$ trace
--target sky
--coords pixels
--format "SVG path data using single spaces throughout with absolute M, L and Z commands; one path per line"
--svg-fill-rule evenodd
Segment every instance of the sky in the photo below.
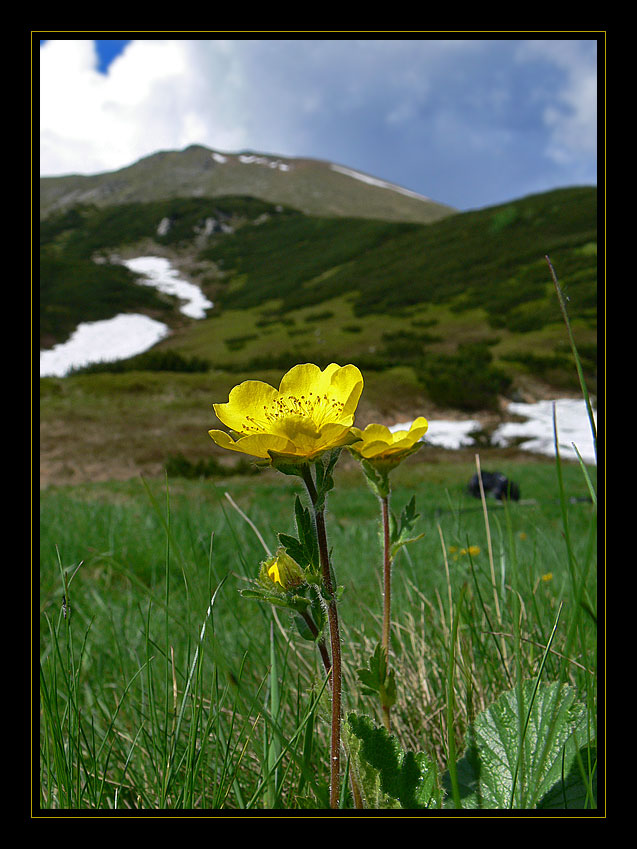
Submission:
M 598 32 L 591 38 L 564 37 L 499 39 L 466 38 L 369 38 L 276 38 L 95 40 L 90 38 L 52 39 L 40 42 L 40 175 L 98 174 L 119 169 L 159 150 L 179 150 L 197 143 L 228 154 L 247 150 L 274 155 L 323 159 L 396 184 L 461 210 L 490 206 L 556 187 L 597 184 L 598 90 Z

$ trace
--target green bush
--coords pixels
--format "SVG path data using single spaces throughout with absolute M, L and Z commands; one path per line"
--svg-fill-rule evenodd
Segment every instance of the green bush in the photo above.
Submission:
M 210 364 L 208 360 L 194 356 L 190 357 L 183 356 L 178 351 L 150 351 L 128 358 L 111 362 L 99 362 L 71 370 L 75 374 L 120 373 L 135 371 L 163 371 L 192 373 L 199 372 L 205 372 L 209 370 Z
M 511 379 L 492 364 L 492 356 L 486 344 L 482 343 L 460 345 L 454 355 L 431 355 L 424 360 L 420 369 L 421 380 L 428 395 L 435 404 L 470 411 L 488 409 L 496 409 L 498 396 L 506 391 L 511 385 Z
M 215 477 L 225 477 L 254 474 L 259 472 L 251 461 L 241 459 L 235 464 L 230 466 L 221 464 L 216 458 L 210 457 L 205 460 L 191 461 L 181 454 L 167 458 L 165 465 L 166 474 L 170 477 L 179 477 L 189 479 L 197 479 Z

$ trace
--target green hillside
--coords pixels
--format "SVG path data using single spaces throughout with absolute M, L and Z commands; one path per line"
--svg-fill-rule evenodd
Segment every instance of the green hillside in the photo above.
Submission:
M 578 328 L 588 378 L 594 383 L 596 355 L 596 191 L 591 188 L 574 188 L 527 197 L 506 205 L 455 215 L 429 225 L 340 218 L 315 217 L 248 198 L 182 199 L 104 208 L 84 207 L 47 219 L 42 226 L 41 333 L 60 338 L 80 320 L 89 320 L 122 310 L 162 311 L 176 332 L 159 346 L 209 361 L 211 367 L 242 371 L 288 367 L 301 357 L 319 362 L 353 359 L 370 371 L 405 365 L 429 374 L 430 383 L 444 372 L 446 384 L 469 376 L 494 370 L 490 403 L 522 373 L 529 373 L 559 387 L 573 380 L 568 350 L 564 343 L 562 321 L 545 259 L 549 255 L 567 292 L 571 319 Z M 174 258 L 216 304 L 208 319 L 194 322 L 179 320 L 174 303 L 132 283 L 125 267 L 109 262 L 91 262 L 118 252 L 133 254 L 156 249 Z M 212 232 L 202 238 L 206 220 L 216 222 Z M 438 400 L 455 405 L 446 387 Z M 473 409 L 479 401 L 463 404 Z
M 596 288 L 597 265 L 596 190 L 575 188 L 524 198 L 503 206 L 454 215 L 429 225 L 311 216 L 247 197 L 187 198 L 106 207 L 77 207 L 41 222 L 41 326 L 44 345 L 63 340 L 78 322 L 129 311 L 144 312 L 170 324 L 173 332 L 150 352 L 127 361 L 90 367 L 72 377 L 41 379 L 41 473 L 44 480 L 78 480 L 156 472 L 182 457 L 193 467 L 229 459 L 218 454 L 206 431 L 216 423 L 210 407 L 240 381 L 252 377 L 274 383 L 296 362 L 355 362 L 365 373 L 365 393 L 357 421 L 404 421 L 415 412 L 446 417 L 446 411 L 499 416 L 500 399 L 578 392 L 577 376 L 545 257 L 549 254 L 567 295 L 569 312 L 590 391 L 596 392 L 597 351 Z M 118 259 L 154 253 L 168 257 L 184 276 L 198 284 L 215 305 L 204 320 L 184 318 L 174 300 L 139 285 Z

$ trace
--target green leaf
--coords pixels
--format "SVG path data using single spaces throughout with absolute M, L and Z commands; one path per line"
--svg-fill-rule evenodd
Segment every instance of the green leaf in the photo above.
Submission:
M 437 773 L 435 764 L 423 753 L 404 752 L 395 738 L 383 728 L 375 725 L 368 716 L 349 713 L 346 724 L 348 739 L 350 734 L 360 741 L 360 746 L 350 746 L 350 751 L 355 762 L 354 766 L 361 780 L 367 807 L 396 807 L 391 803 L 382 802 L 387 797 L 397 801 L 403 809 L 422 809 L 434 807 L 436 803 L 435 795 Z
M 390 534 L 391 546 L 390 553 L 393 560 L 400 548 L 410 543 L 421 539 L 426 534 L 422 533 L 413 536 L 411 535 L 415 524 L 420 514 L 416 512 L 415 505 L 415 496 L 412 497 L 401 513 L 399 523 L 393 517 L 393 523 L 390 523 Z
M 317 493 L 314 507 L 317 512 L 324 509 L 325 505 L 325 500 L 329 491 L 335 486 L 332 474 L 334 467 L 340 456 L 343 447 L 338 447 L 326 452 L 320 459 L 315 462 L 316 474 L 316 489 Z
M 586 733 L 586 709 L 576 701 L 574 689 L 555 683 L 540 684 L 535 692 L 536 681 L 524 681 L 522 687 L 508 690 L 492 705 L 476 717 L 466 735 L 466 752 L 457 765 L 462 808 L 506 809 L 511 808 L 533 809 L 545 798 L 549 800 L 557 798 L 550 792 L 562 785 L 563 777 L 569 775 L 575 757 Z M 446 773 L 444 783 L 449 787 L 449 777 Z
M 570 769 L 558 783 L 539 801 L 537 808 L 544 809 L 561 809 L 578 810 L 595 808 L 597 804 L 597 754 L 595 746 L 584 746 L 573 760 Z
M 394 671 L 388 671 L 386 654 L 384 649 L 380 643 L 376 646 L 374 653 L 368 660 L 368 669 L 360 668 L 356 670 L 358 678 L 361 683 L 363 695 L 378 695 L 382 706 L 390 708 L 396 702 L 396 688 Z

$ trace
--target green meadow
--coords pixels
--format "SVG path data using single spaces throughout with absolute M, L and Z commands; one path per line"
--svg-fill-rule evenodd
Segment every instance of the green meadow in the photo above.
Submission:
M 292 504 L 300 489 L 296 480 L 269 469 L 253 476 L 214 481 L 174 479 L 50 487 L 41 493 L 40 658 L 42 690 L 39 806 L 43 809 L 210 811 L 300 811 L 326 807 L 328 725 L 323 673 L 314 644 L 302 639 L 287 612 L 241 596 L 281 533 L 294 533 Z M 424 753 L 435 772 L 435 787 L 425 808 L 454 809 L 449 770 L 467 770 L 465 747 L 474 722 L 503 695 L 528 682 L 559 682 L 571 692 L 583 717 L 565 776 L 551 761 L 552 779 L 542 784 L 529 763 L 523 763 L 513 807 L 596 809 L 597 602 L 596 511 L 588 479 L 576 463 L 529 462 L 500 466 L 522 489 L 521 501 L 505 503 L 470 498 L 465 487 L 475 468 L 471 463 L 428 463 L 429 447 L 396 470 L 391 503 L 397 514 L 415 494 L 421 538 L 398 553 L 393 569 L 393 624 L 390 661 L 396 672 L 397 690 L 391 741 L 403 752 Z M 338 584 L 344 588 L 339 608 L 343 631 L 344 709 L 380 725 L 380 712 L 374 697 L 364 695 L 355 670 L 365 667 L 379 638 L 381 601 L 378 504 L 357 467 L 344 462 L 328 501 L 328 535 Z M 477 808 L 470 782 L 459 790 L 461 807 Z M 383 808 L 401 807 L 394 797 L 379 795 Z M 354 808 L 345 782 L 341 806 Z M 550 737 L 556 727 L 547 721 L 540 729 Z M 563 764 L 565 748 L 551 755 Z

